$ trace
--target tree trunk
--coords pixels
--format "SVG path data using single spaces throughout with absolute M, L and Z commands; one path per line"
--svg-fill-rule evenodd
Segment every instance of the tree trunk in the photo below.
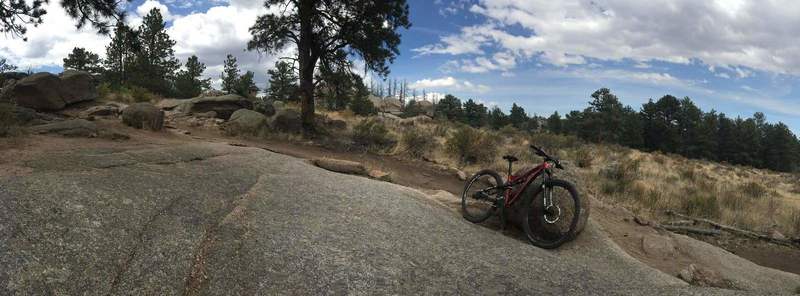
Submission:
M 298 56 L 300 77 L 301 105 L 301 110 L 302 126 L 306 132 L 314 132 L 314 119 L 315 113 L 313 75 L 316 60 L 313 56 L 313 42 L 312 19 L 314 7 L 314 0 L 300 0 L 298 10 L 301 24 L 298 48 Z

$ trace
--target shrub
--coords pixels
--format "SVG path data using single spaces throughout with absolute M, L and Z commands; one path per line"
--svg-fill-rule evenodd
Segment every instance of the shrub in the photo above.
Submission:
M 131 95 L 135 103 L 136 102 L 150 102 L 155 99 L 155 95 L 146 89 L 142 87 L 136 86 L 131 86 L 130 88 L 131 92 Z
M 103 82 L 97 86 L 98 97 L 102 100 L 107 100 L 112 94 L 112 89 L 110 83 L 106 82 Z
M 591 148 L 583 147 L 576 150 L 575 153 L 575 161 L 577 166 L 581 168 L 589 168 L 592 166 L 594 159 L 594 152 Z
M 0 137 L 5 137 L 11 135 L 13 130 L 17 124 L 17 120 L 15 112 L 15 105 L 9 102 L 0 102 Z
M 352 137 L 354 142 L 359 145 L 371 148 L 388 148 L 394 145 L 396 141 L 389 132 L 385 125 L 383 123 L 370 119 L 365 119 L 353 127 L 353 135 Z
M 408 128 L 401 134 L 401 141 L 405 148 L 405 152 L 409 154 L 413 158 L 422 158 L 429 154 L 436 146 L 436 141 L 433 134 L 421 128 Z
M 601 174 L 609 179 L 617 182 L 620 188 L 624 188 L 627 187 L 634 181 L 638 178 L 639 171 L 640 165 L 640 161 L 628 158 L 625 158 L 620 160 L 608 167 L 601 171 Z
M 800 238 L 800 209 L 794 209 L 793 211 L 792 209 L 790 220 L 791 218 L 791 225 L 789 225 L 793 228 L 794 234 L 796 237 Z
M 492 161 L 496 154 L 495 139 L 490 135 L 482 131 L 466 126 L 462 126 L 456 130 L 453 134 L 448 137 L 445 144 L 445 151 L 452 156 L 458 159 L 461 164 L 465 164 L 481 162 L 487 162 Z
M 350 103 L 350 110 L 352 110 L 354 114 L 362 116 L 366 116 L 376 114 L 377 110 L 372 102 L 368 97 L 364 96 L 356 96 Z
M 688 194 L 687 198 L 683 200 L 682 210 L 689 215 L 713 218 L 718 216 L 720 211 L 716 196 L 713 194 L 705 194 L 701 192 L 695 192 L 695 194 Z
M 740 185 L 740 189 L 743 194 L 748 197 L 758 199 L 762 198 L 768 194 L 767 190 L 764 186 L 759 183 L 751 181 L 744 184 Z

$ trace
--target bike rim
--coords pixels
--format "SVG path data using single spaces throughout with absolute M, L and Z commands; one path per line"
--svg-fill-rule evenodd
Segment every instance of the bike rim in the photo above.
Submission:
M 530 230 L 528 234 L 531 240 L 541 243 L 548 244 L 556 244 L 568 238 L 573 232 L 577 222 L 578 214 L 577 210 L 579 206 L 568 189 L 560 186 L 553 186 L 551 187 L 545 187 L 534 200 L 527 213 L 526 221 Z M 550 195 L 552 202 L 548 202 L 548 194 Z
M 482 217 L 488 215 L 495 205 L 493 199 L 497 198 L 495 190 L 491 190 L 487 191 L 487 189 L 497 186 L 496 181 L 493 176 L 487 174 L 478 176 L 472 179 L 463 194 L 462 199 L 462 207 L 465 213 L 471 217 Z M 492 198 L 477 198 L 476 195 L 479 192 L 484 192 Z

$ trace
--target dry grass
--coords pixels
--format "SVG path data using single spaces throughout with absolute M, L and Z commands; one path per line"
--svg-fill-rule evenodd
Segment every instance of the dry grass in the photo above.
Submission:
M 416 159 L 429 158 L 437 143 L 433 133 L 422 127 L 412 126 L 404 130 L 401 135 L 401 140 L 402 148 L 401 152 L 405 153 L 412 158 Z
M 647 153 L 615 145 L 588 145 L 576 138 L 546 133 L 529 134 L 510 128 L 504 128 L 499 131 L 479 130 L 448 122 L 435 122 L 410 128 L 401 126 L 390 120 L 385 120 L 387 130 L 405 131 L 400 135 L 401 145 L 394 151 L 399 155 L 417 159 L 417 152 L 404 153 L 403 148 L 416 141 L 411 133 L 417 135 L 427 132 L 430 137 L 423 146 L 431 144 L 430 150 L 424 149 L 418 151 L 437 163 L 461 169 L 469 173 L 485 168 L 495 169 L 505 175 L 507 163 L 499 157 L 508 154 L 517 156 L 521 161 L 515 164 L 515 170 L 538 163 L 542 159 L 533 154 L 528 145 L 534 144 L 566 160 L 567 172 L 556 172 L 561 177 L 575 181 L 582 192 L 589 196 L 622 206 L 635 213 L 640 213 L 656 221 L 667 219 L 663 212 L 670 210 L 713 219 L 723 223 L 758 231 L 770 229 L 777 224 L 777 230 L 788 235 L 800 236 L 800 176 L 729 165 L 659 153 Z M 336 115 L 353 126 L 362 120 L 359 116 Z

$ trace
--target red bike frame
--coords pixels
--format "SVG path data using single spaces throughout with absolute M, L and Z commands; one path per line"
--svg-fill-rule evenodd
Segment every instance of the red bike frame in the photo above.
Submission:
M 528 186 L 539 176 L 547 170 L 553 166 L 545 160 L 542 164 L 520 175 L 516 176 L 509 174 L 504 195 L 504 205 L 507 209 L 512 204 L 517 201 Z M 513 186 L 523 183 L 525 184 L 516 191 L 512 190 Z

